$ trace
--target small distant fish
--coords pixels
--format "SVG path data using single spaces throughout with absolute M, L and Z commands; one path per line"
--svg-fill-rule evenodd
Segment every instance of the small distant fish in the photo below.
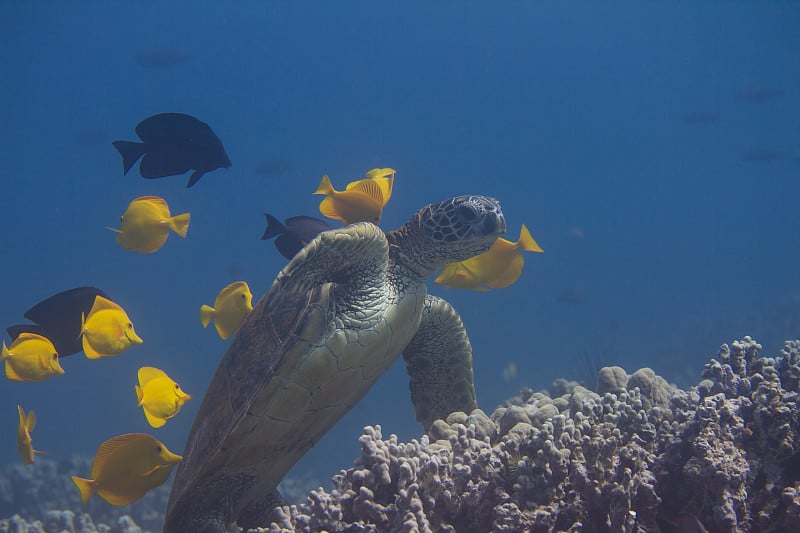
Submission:
M 745 87 L 738 92 L 737 96 L 740 100 L 751 103 L 760 103 L 772 100 L 782 96 L 783 90 L 764 87 L 757 84 L 752 84 Z
M 203 328 L 207 327 L 213 318 L 218 335 L 224 340 L 234 333 L 240 326 L 252 309 L 252 294 L 246 282 L 238 281 L 228 285 L 220 291 L 215 300 L 214 307 L 203 304 L 200 309 L 200 317 Z
M 557 301 L 560 303 L 570 305 L 577 305 L 586 302 L 589 298 L 588 293 L 584 288 L 569 288 L 565 290 L 558 296 Z
M 114 356 L 134 345 L 142 344 L 142 340 L 136 333 L 130 319 L 124 310 L 117 304 L 101 296 L 97 296 L 88 316 L 82 317 L 81 333 L 83 350 L 87 358 L 92 359 Z
M 158 250 L 164 245 L 171 230 L 182 237 L 186 236 L 190 221 L 190 213 L 185 213 L 170 217 L 170 211 L 167 203 L 163 198 L 156 196 L 142 196 L 131 201 L 126 210 L 120 218 L 120 229 L 106 228 L 117 233 L 116 241 L 125 249 L 142 253 L 152 253 Z
M 80 337 L 82 315 L 89 313 L 97 295 L 109 298 L 102 290 L 94 287 L 79 287 L 58 293 L 36 304 L 25 312 L 24 317 L 30 320 L 36 324 L 23 324 L 8 326 L 7 331 L 12 340 L 16 339 L 22 332 L 34 333 L 45 337 L 52 342 L 60 358 L 77 353 L 83 349 Z
M 572 227 L 574 228 L 570 228 L 567 232 L 567 235 L 576 239 L 582 239 L 585 237 L 585 233 L 583 229 L 579 227 Z
M 143 67 L 155 69 L 161 69 L 173 67 L 186 62 L 192 58 L 189 55 L 172 48 L 166 47 L 150 47 L 138 50 L 135 54 L 135 60 L 137 64 Z
M 486 291 L 492 288 L 502 288 L 507 287 L 514 283 L 520 276 L 524 265 L 524 258 L 521 251 L 543 252 L 542 248 L 536 243 L 524 223 L 521 228 L 520 236 L 517 242 L 511 242 L 502 238 L 498 238 L 489 250 L 479 255 L 463 261 L 444 265 L 440 274 L 434 281 L 438 285 L 481 291 Z
M 267 221 L 267 227 L 261 239 L 265 240 L 276 236 L 275 245 L 279 252 L 287 259 L 292 259 L 297 253 L 320 233 L 332 229 L 328 223 L 320 219 L 308 216 L 298 216 L 287 218 L 284 225 L 278 219 L 267 213 L 265 214 Z
M 264 160 L 258 163 L 255 168 L 255 174 L 263 178 L 271 179 L 285 174 L 289 168 L 289 166 L 285 161 L 278 159 L 272 159 L 268 160 Z
M 378 224 L 382 215 L 382 211 L 391 196 L 393 186 L 394 174 L 390 169 L 374 169 L 366 174 L 370 177 L 349 183 L 343 191 L 335 190 L 328 176 L 324 176 L 314 194 L 326 195 L 319 207 L 321 213 L 326 217 L 337 220 L 345 224 L 350 224 L 363 221 Z M 390 170 L 389 174 L 379 175 L 381 171 Z
M 753 149 L 743 152 L 741 157 L 744 162 L 752 162 L 763 163 L 776 161 L 784 158 L 785 154 L 779 151 L 770 149 Z
M 128 505 L 140 499 L 150 490 L 162 484 L 166 481 L 175 465 L 184 458 L 169 451 L 163 443 L 149 435 L 141 433 L 131 433 L 117 436 L 103 442 L 99 447 L 94 458 L 89 479 L 72 476 L 72 480 L 79 489 L 83 505 L 87 502 L 95 492 L 105 501 L 116 506 Z
M 193 170 L 186 187 L 191 187 L 206 173 L 219 168 L 229 168 L 232 164 L 220 140 L 208 125 L 189 115 L 178 113 L 162 113 L 146 118 L 136 126 L 136 134 L 145 142 L 116 141 L 112 143 L 120 153 L 123 159 L 124 175 L 128 172 L 140 157 L 142 158 L 139 170 L 141 177 L 151 179 L 183 174 L 189 170 Z
M 509 383 L 516 379 L 518 373 L 518 369 L 516 364 L 514 361 L 510 361 L 502 371 L 503 377 L 506 382 Z
M 137 405 L 143 408 L 145 416 L 149 424 L 155 428 L 163 427 L 167 419 L 171 418 L 179 412 L 185 402 L 191 399 L 191 395 L 184 392 L 179 385 L 162 370 L 154 367 L 141 367 L 138 371 L 139 384 L 135 386 L 135 390 L 137 398 Z
M 0 361 L 5 361 L 5 375 L 10 380 L 20 382 L 42 381 L 56 375 L 61 375 L 65 373 L 58 360 L 58 354 L 52 343 L 46 338 L 33 333 L 20 333 L 8 348 L 3 341 L 0 356 Z
M 684 113 L 681 116 L 682 121 L 686 124 L 691 125 L 704 125 L 719 122 L 720 118 L 720 114 L 719 113 L 703 111 L 693 111 Z
M 46 453 L 33 449 L 31 433 L 36 425 L 36 417 L 34 412 L 30 411 L 26 414 L 21 406 L 18 405 L 19 420 L 17 434 L 17 443 L 20 456 L 24 465 L 27 466 L 33 463 L 35 454 L 43 454 Z

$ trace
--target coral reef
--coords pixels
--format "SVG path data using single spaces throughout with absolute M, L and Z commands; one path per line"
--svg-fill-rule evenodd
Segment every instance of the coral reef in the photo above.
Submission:
M 335 476 L 332 492 L 312 491 L 307 504 L 276 508 L 272 527 L 254 531 L 496 531 L 671 532 L 675 531 L 754 532 L 800 531 L 800 449 L 798 411 L 798 383 L 800 379 L 800 341 L 787 342 L 776 358 L 758 358 L 761 346 L 748 337 L 721 348 L 703 372 L 704 381 L 687 391 L 673 388 L 648 368 L 629 374 L 617 366 L 601 369 L 596 392 L 560 379 L 549 392 L 524 391 L 488 416 L 478 409 L 470 414 L 454 413 L 445 421 L 437 421 L 427 436 L 402 444 L 393 435 L 384 441 L 379 426 L 365 428 L 360 439 L 362 454 L 353 467 Z
M 646 367 L 629 375 L 620 367 L 602 368 L 595 391 L 565 380 L 557 380 L 549 391 L 523 390 L 488 416 L 482 410 L 454 414 L 433 424 L 428 435 L 404 444 L 393 435 L 384 440 L 380 426 L 367 426 L 360 438 L 361 454 L 352 467 L 334 476 L 332 490 L 312 490 L 304 504 L 283 506 L 274 510 L 271 526 L 250 531 L 429 532 L 493 531 L 502 532 L 675 532 L 679 531 L 760 532 L 800 531 L 800 341 L 788 341 L 776 357 L 759 357 L 760 345 L 747 337 L 722 347 L 704 369 L 701 383 L 687 390 L 676 389 Z M 48 513 L 39 508 L 37 515 L 68 526 L 29 525 L 18 517 L 0 521 L 0 532 L 68 531 L 74 533 L 140 531 L 128 516 L 94 526 L 100 514 Z

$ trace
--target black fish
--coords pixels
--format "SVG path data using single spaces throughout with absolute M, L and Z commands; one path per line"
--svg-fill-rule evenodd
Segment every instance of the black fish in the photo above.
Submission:
M 261 239 L 265 240 L 276 236 L 275 245 L 279 252 L 288 259 L 292 259 L 298 252 L 321 232 L 332 229 L 328 222 L 309 216 L 297 216 L 286 219 L 284 224 L 270 214 L 265 214 L 267 221 L 267 227 Z
M 144 119 L 136 127 L 135 132 L 145 142 L 116 141 L 112 142 L 122 156 L 125 175 L 141 156 L 139 171 L 142 177 L 150 179 L 183 174 L 191 169 L 195 170 L 190 177 L 186 187 L 191 187 L 207 172 L 220 168 L 229 168 L 232 164 L 220 140 L 208 125 L 189 115 L 178 113 L 161 113 Z
M 189 55 L 174 49 L 166 47 L 150 47 L 152 48 L 141 49 L 136 52 L 135 59 L 138 64 L 143 67 L 156 69 L 165 68 L 169 68 L 185 62 L 191 59 Z
M 39 334 L 49 339 L 53 344 L 60 357 L 77 353 L 83 350 L 80 336 L 82 324 L 82 315 L 88 315 L 94 303 L 95 297 L 99 295 L 108 299 L 107 295 L 102 291 L 94 287 L 80 287 L 58 293 L 38 303 L 25 312 L 24 317 L 35 323 L 8 326 L 7 331 L 12 341 L 23 332 Z

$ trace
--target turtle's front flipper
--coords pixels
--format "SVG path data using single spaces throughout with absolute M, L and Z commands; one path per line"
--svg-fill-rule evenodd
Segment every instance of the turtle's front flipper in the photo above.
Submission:
M 445 419 L 451 412 L 458 411 L 469 413 L 477 407 L 473 376 L 471 344 L 459 315 L 447 301 L 427 294 L 418 331 L 403 352 L 410 380 L 410 390 L 417 420 L 427 431 L 436 419 Z
M 330 282 L 356 286 L 361 290 L 367 289 L 363 285 L 366 281 L 371 285 L 384 282 L 388 253 L 388 244 L 384 233 L 376 226 L 370 223 L 363 222 L 336 229 L 322 232 L 300 251 L 278 275 L 272 288 L 278 286 L 280 291 L 303 292 L 322 284 Z

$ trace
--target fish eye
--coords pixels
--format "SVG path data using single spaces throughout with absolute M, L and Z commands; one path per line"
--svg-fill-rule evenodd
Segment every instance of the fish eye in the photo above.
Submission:
M 179 390 L 180 388 L 179 384 L 175 384 L 175 388 Z
M 161 446 L 159 445 L 158 445 L 155 447 L 156 451 L 160 453 L 162 450 Z
M 130 321 L 127 325 L 128 328 L 132 328 L 133 326 L 131 322 Z
M 52 357 L 55 361 L 58 358 L 58 354 L 57 353 L 53 353 L 55 354 L 52 354 Z

